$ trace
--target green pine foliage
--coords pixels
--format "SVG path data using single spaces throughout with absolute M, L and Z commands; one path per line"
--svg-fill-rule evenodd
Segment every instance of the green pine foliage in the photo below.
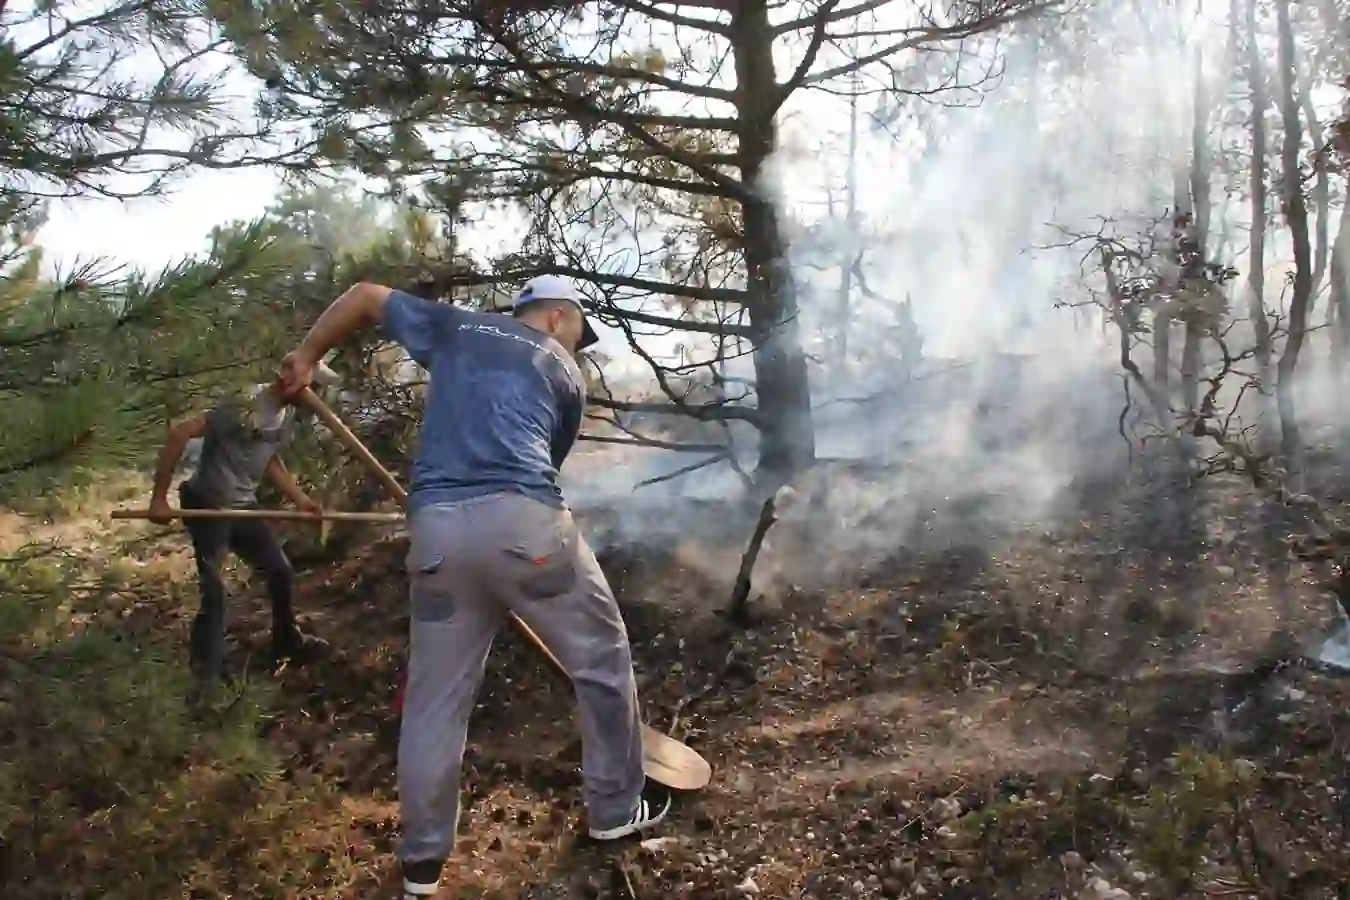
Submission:
M 427 283 L 423 260 L 454 257 L 425 214 L 386 208 L 344 184 L 286 191 L 261 219 L 217 227 L 206 252 L 153 273 L 123 270 L 95 261 L 59 279 L 37 279 L 31 272 L 38 248 L 13 264 L 2 284 L 7 303 L 0 315 L 0 343 L 8 362 L 0 379 L 0 476 L 6 498 L 16 500 L 93 469 L 149 468 L 169 420 L 202 409 L 226 394 L 271 378 L 277 364 L 327 304 L 354 281 L 375 280 L 418 290 Z M 406 423 L 414 395 L 373 374 L 370 358 L 385 342 L 372 333 L 344 348 L 334 364 L 347 377 L 344 389 L 351 402 L 397 407 Z

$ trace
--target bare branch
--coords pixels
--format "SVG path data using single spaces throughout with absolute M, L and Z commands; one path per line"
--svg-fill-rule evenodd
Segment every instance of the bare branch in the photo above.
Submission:
M 791 32 L 810 27 L 821 29 L 836 21 L 841 21 L 879 9 L 889 4 L 892 0 L 868 0 L 842 9 L 836 8 L 838 0 L 832 3 L 822 4 L 821 10 L 814 14 L 784 23 L 774 28 L 774 36 L 779 37 Z M 827 10 L 826 6 L 832 8 Z
M 640 481 L 633 487 L 635 489 L 673 480 L 714 465 L 728 459 L 728 454 L 723 452 L 700 461 L 679 468 L 674 471 Z
M 802 81 L 803 85 L 813 85 L 861 70 L 873 64 L 906 51 L 930 44 L 964 40 L 973 36 L 1033 17 L 1056 0 L 1051 0 L 1045 4 L 1032 4 L 1014 7 L 1013 11 L 983 16 L 969 21 L 947 26 L 932 26 L 920 28 L 896 29 L 893 33 L 907 35 L 902 39 L 894 42 L 878 50 L 848 62 L 809 76 Z
M 665 143 L 635 122 L 601 109 L 586 99 L 558 88 L 555 80 L 546 78 L 540 68 L 527 57 L 525 51 L 514 38 L 480 18 L 480 24 L 512 57 L 520 68 L 559 106 L 577 116 L 582 121 L 605 121 L 616 125 L 631 137 L 658 154 L 688 169 L 706 180 L 723 188 L 737 197 L 746 196 L 745 188 L 738 180 L 710 166 L 698 159 Z
M 729 26 L 715 20 L 683 16 L 662 10 L 652 3 L 643 2 L 643 0 L 625 0 L 625 7 L 654 19 L 678 26 L 691 28 L 725 37 L 729 34 Z M 673 5 L 698 6 L 703 4 L 691 3 L 681 3 Z M 722 8 L 721 5 L 709 4 L 713 8 Z
M 758 425 L 760 421 L 758 411 L 752 408 L 719 404 L 691 405 L 685 406 L 668 403 L 621 401 L 603 397 L 588 396 L 587 403 L 601 408 L 630 413 L 664 413 L 683 414 L 701 421 L 739 420 Z
M 816 18 L 816 24 L 806 51 L 791 77 L 782 85 L 777 101 L 766 115 L 772 115 L 790 96 L 798 88 L 805 82 L 825 40 L 826 28 L 831 12 L 838 4 L 840 0 L 826 0 L 821 6 Z
M 608 444 L 636 446 L 675 452 L 714 453 L 724 453 L 728 450 L 725 445 L 711 444 L 696 444 L 673 442 L 647 438 L 627 437 L 623 438 L 597 435 L 581 435 L 579 440 Z

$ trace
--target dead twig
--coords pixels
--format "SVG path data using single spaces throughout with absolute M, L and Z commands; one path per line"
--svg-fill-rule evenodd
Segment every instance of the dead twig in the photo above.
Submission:
M 739 627 L 748 627 L 750 618 L 748 604 L 753 569 L 768 531 L 778 519 L 779 505 L 784 503 L 793 495 L 791 489 L 785 486 L 768 498 L 763 505 L 750 541 L 743 555 L 728 610 L 728 618 Z
M 627 866 L 621 858 L 616 856 L 612 860 L 614 879 L 618 884 L 617 886 L 629 900 L 638 900 L 639 896 Z
M 668 473 L 638 482 L 634 487 L 634 489 L 657 484 L 662 482 L 669 481 L 711 466 L 728 459 L 728 454 L 724 452 L 706 458 L 697 462 L 679 468 Z

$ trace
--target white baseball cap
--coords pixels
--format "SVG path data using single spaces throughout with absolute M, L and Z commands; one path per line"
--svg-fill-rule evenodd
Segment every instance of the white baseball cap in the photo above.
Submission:
M 330 367 L 321 360 L 315 366 L 313 377 L 313 382 L 320 386 L 326 386 L 339 384 L 342 378 Z
M 587 319 L 580 296 L 571 282 L 564 278 L 554 275 L 541 275 L 528 280 L 513 297 L 509 311 L 518 315 L 522 309 L 532 302 L 546 299 L 567 301 L 572 304 L 581 312 L 583 319 L 583 335 L 576 349 L 582 349 L 598 342 L 598 337 Z

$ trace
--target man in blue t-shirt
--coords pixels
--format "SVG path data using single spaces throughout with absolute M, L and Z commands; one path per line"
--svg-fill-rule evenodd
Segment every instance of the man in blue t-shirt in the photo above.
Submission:
M 585 400 L 584 383 L 573 354 L 596 340 L 573 286 L 561 277 L 542 276 L 529 281 L 516 296 L 511 316 L 470 311 L 373 284 L 358 284 L 344 293 L 320 316 L 300 346 L 282 361 L 280 377 L 288 397 L 309 384 L 316 362 L 353 332 L 376 324 L 430 374 L 422 431 L 412 471 L 409 501 L 410 659 L 399 746 L 399 788 L 403 834 L 401 854 L 405 898 L 434 895 L 457 832 L 459 779 L 468 722 L 492 641 L 510 609 L 548 644 L 574 680 L 583 744 L 583 768 L 590 835 L 601 840 L 621 838 L 661 822 L 670 807 L 670 795 L 644 778 L 639 705 L 626 629 L 605 576 L 578 530 L 557 483 L 558 472 L 578 437 Z

